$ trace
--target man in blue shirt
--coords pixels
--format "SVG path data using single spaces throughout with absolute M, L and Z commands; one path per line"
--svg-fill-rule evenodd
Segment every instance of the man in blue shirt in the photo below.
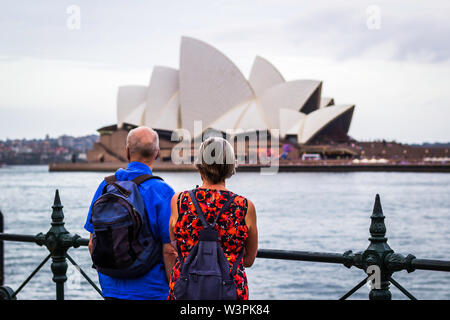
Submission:
M 138 187 L 144 201 L 152 233 L 162 244 L 163 259 L 157 264 L 145 275 L 137 278 L 127 279 L 114 278 L 98 272 L 99 280 L 103 295 L 106 298 L 142 300 L 147 299 L 167 299 L 168 293 L 168 280 L 177 256 L 176 252 L 170 243 L 169 229 L 170 209 L 170 204 L 174 191 L 168 184 L 158 179 L 151 179 L 144 182 Z M 152 165 L 159 155 L 159 138 L 155 131 L 147 127 L 139 127 L 130 131 L 127 138 L 126 152 L 129 163 L 126 169 L 118 169 L 115 174 L 116 180 L 131 180 L 144 174 L 152 174 Z M 91 239 L 88 250 L 92 251 L 92 235 L 94 228 L 90 221 L 92 204 L 99 198 L 106 183 L 103 181 L 98 188 L 93 199 L 84 228 L 91 233 Z

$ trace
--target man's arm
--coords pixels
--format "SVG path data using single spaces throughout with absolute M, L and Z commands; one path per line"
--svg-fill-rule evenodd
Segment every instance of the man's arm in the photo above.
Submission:
M 177 257 L 177 253 L 176 251 L 170 243 L 165 243 L 167 244 L 163 244 L 163 256 L 166 274 L 168 281 L 170 281 L 171 274 Z
M 89 251 L 92 256 L 92 248 L 93 250 L 92 245 L 92 239 L 93 237 L 91 232 L 90 237 L 90 238 L 88 246 Z
M 94 228 L 90 220 L 91 218 L 91 210 L 94 203 L 101 195 L 104 187 L 106 184 L 104 180 L 99 186 L 96 191 L 91 202 L 86 220 L 84 227 L 85 230 L 91 233 L 91 237 L 92 235 L 93 232 L 94 234 Z
M 90 234 L 90 238 L 88 246 L 89 251 L 92 256 L 92 241 L 94 229 L 92 224 L 90 221 L 91 215 L 91 211 L 93 203 L 101 196 L 103 188 L 104 188 L 105 184 L 104 180 L 99 186 L 97 189 L 90 206 L 86 221 L 84 227 Z
M 169 232 L 171 243 L 164 245 L 163 251 L 165 251 L 164 258 L 165 265 L 166 267 L 166 271 L 168 275 L 168 279 L 170 282 L 170 276 L 177 258 L 178 254 L 172 243 L 175 239 L 173 232 L 173 229 L 176 223 L 178 216 L 177 200 L 180 193 L 176 193 L 172 198 L 170 204 L 171 214 L 169 222 Z
M 166 198 L 160 199 L 162 200 L 157 207 L 158 226 L 160 231 L 160 235 L 162 243 L 163 257 L 167 279 L 170 281 L 170 277 L 177 257 L 177 253 L 171 244 L 170 233 L 169 231 L 170 227 L 169 223 L 171 215 L 171 199 L 174 193 L 173 189 L 168 186 L 167 194 L 165 193 Z

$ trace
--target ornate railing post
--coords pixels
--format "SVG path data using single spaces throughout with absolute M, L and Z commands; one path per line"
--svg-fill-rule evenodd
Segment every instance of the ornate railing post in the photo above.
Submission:
M 45 234 L 39 233 L 36 237 L 36 242 L 40 245 L 45 245 L 51 253 L 52 262 L 51 267 L 53 275 L 52 279 L 56 284 L 56 300 L 64 300 L 64 283 L 66 282 L 67 278 L 66 274 L 68 267 L 66 260 L 66 256 L 67 250 L 71 247 L 78 247 L 79 245 L 76 239 L 81 238 L 77 235 L 71 235 L 64 226 L 64 216 L 58 190 L 56 190 L 51 218 L 52 220 L 50 230 Z
M 391 300 L 392 296 L 389 288 L 391 283 L 412 300 L 416 298 L 392 278 L 392 274 L 397 271 L 406 270 L 412 273 L 415 269 L 413 265 L 416 257 L 410 254 L 405 257 L 394 252 L 387 243 L 385 219 L 383 212 L 379 195 L 377 193 L 371 219 L 371 224 L 369 230 L 371 236 L 368 240 L 370 241 L 369 247 L 365 251 L 356 253 L 348 251 L 342 255 L 348 259 L 343 263 L 348 268 L 354 266 L 365 271 L 368 277 L 362 281 L 345 295 L 340 299 L 346 299 L 364 285 L 365 282 L 369 282 L 371 286 L 371 290 L 369 296 L 369 300 Z M 442 260 L 438 265 L 442 265 L 443 272 L 448 269 Z M 432 261 L 427 260 L 427 265 Z M 439 270 L 434 267 L 433 270 Z
M 402 256 L 394 253 L 394 252 L 387 243 L 385 219 L 383 212 L 379 195 L 377 193 L 371 217 L 369 245 L 365 251 L 356 253 L 349 251 L 345 252 L 344 256 L 350 259 L 344 265 L 349 268 L 354 266 L 365 271 L 367 278 L 359 283 L 355 288 L 340 299 L 346 299 L 357 290 L 364 285 L 365 282 L 369 282 L 371 289 L 369 296 L 369 300 L 391 300 L 392 296 L 389 289 L 391 280 L 391 276 L 393 272 L 400 270 L 398 267 L 393 268 L 394 262 L 397 258 L 402 258 Z
M 387 255 L 394 252 L 387 243 L 385 222 L 384 221 L 385 217 L 383 214 L 379 195 L 377 193 L 373 210 L 371 217 L 371 224 L 369 230 L 371 237 L 369 238 L 370 244 L 368 248 L 364 251 L 362 256 L 364 269 L 367 271 L 370 266 L 378 266 L 380 274 L 378 278 L 379 283 L 375 283 L 369 294 L 369 300 L 391 300 L 392 297 L 389 288 L 390 282 L 389 280 L 392 273 L 386 266 L 384 262 Z

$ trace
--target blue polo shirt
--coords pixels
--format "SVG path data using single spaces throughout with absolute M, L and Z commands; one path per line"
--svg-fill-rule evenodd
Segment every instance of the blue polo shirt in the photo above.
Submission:
M 130 279 L 120 279 L 111 277 L 98 272 L 99 282 L 104 296 L 121 299 L 138 300 L 152 300 L 167 299 L 169 289 L 163 259 L 156 265 L 145 275 L 141 277 Z M 149 224 L 155 238 L 160 240 L 162 244 L 170 243 L 169 228 L 169 221 L 171 213 L 170 206 L 171 199 L 174 194 L 173 189 L 166 183 L 158 179 L 150 179 L 138 186 L 145 204 L 149 220 Z M 152 174 L 151 169 L 145 164 L 138 162 L 130 162 L 126 169 L 118 169 L 115 174 L 117 180 L 131 180 L 143 174 Z M 106 183 L 103 181 L 98 188 L 92 201 L 84 228 L 91 233 L 94 233 L 94 229 L 90 221 L 92 204 L 99 198 Z

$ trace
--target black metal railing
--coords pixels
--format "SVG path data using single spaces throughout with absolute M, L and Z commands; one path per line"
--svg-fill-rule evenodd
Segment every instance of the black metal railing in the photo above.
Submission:
M 66 272 L 68 268 L 67 260 L 74 265 L 80 273 L 99 294 L 103 297 L 100 289 L 79 266 L 68 253 L 68 249 L 83 246 L 88 246 L 89 240 L 82 238 L 76 234 L 70 234 L 64 226 L 64 216 L 58 190 L 56 190 L 51 219 L 51 226 L 46 234 L 40 233 L 36 235 L 8 234 L 3 233 L 3 217 L 0 211 L 0 300 L 16 299 L 17 295 L 50 258 L 52 259 L 51 268 L 53 275 L 53 280 L 56 284 L 56 300 L 64 300 L 64 284 L 67 279 Z M 391 283 L 409 298 L 415 300 L 414 296 L 391 277 L 397 271 L 405 270 L 409 273 L 419 269 L 424 270 L 450 272 L 450 261 L 422 259 L 418 259 L 410 253 L 406 256 L 394 252 L 387 243 L 385 222 L 379 195 L 377 193 L 371 219 L 369 245 L 366 250 L 355 253 L 347 251 L 342 254 L 338 253 L 260 249 L 257 254 L 257 258 L 305 261 L 324 263 L 341 264 L 348 268 L 354 267 L 364 270 L 365 278 L 340 298 L 345 300 L 368 282 L 371 286 L 369 300 L 388 300 L 392 298 L 389 287 Z M 25 280 L 15 291 L 4 285 L 4 241 L 32 242 L 41 246 L 45 245 L 50 253 Z

